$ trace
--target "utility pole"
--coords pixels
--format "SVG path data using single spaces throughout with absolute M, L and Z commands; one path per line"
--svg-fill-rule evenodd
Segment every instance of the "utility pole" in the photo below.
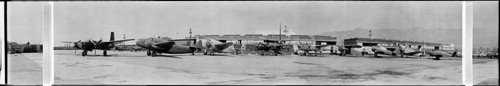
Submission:
M 281 22 L 279 25 L 279 39 L 278 43 L 281 43 Z
M 123 36 L 123 40 L 127 39 L 126 38 L 124 33 Z M 122 45 L 125 45 L 125 42 L 123 42 Z
M 372 39 L 372 34 L 370 29 L 369 32 L 369 38 Z
M 191 40 L 192 36 L 192 31 L 190 27 L 189 32 L 190 36 L 189 37 Z

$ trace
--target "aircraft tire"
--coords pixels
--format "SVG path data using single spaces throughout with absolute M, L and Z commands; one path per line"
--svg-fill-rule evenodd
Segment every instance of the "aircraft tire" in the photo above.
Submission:
M 147 52 L 147 56 L 151 56 L 151 51 L 148 50 Z
M 107 56 L 107 51 L 104 50 L 103 53 L 104 56 Z
M 83 51 L 82 54 L 82 56 L 86 56 L 87 52 L 88 51 Z
M 154 57 L 157 55 L 155 51 L 152 51 L 151 56 Z

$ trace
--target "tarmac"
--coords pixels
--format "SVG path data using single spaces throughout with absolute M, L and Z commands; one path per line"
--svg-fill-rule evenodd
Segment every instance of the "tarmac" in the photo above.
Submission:
M 42 53 L 23 53 L 21 54 L 8 54 L 8 71 L 8 84 L 13 85 L 41 85 L 42 83 L 42 69 L 41 65 L 42 59 Z
M 242 85 L 462 85 L 461 63 L 461 59 L 454 57 L 443 57 L 442 60 L 432 60 L 425 57 L 421 58 L 417 57 L 405 58 L 387 56 L 383 58 L 379 58 L 371 56 L 348 56 L 348 57 L 333 55 L 307 56 L 288 55 L 284 56 L 237 55 L 225 54 L 219 54 L 212 56 L 206 56 L 201 53 L 195 55 L 187 54 L 165 54 L 155 57 L 146 56 L 146 52 L 129 52 L 131 51 L 118 52 L 108 51 L 108 56 L 102 56 L 102 51 L 92 52 L 87 53 L 89 56 L 82 57 L 79 50 L 55 50 L 54 71 L 56 85 L 67 84 L 91 85 L 100 84 L 156 84 L 169 85 L 173 84 L 190 85 L 225 85 L 229 84 Z
M 498 59 L 490 59 L 474 58 L 473 61 L 473 84 L 476 85 L 499 85 L 499 66 Z

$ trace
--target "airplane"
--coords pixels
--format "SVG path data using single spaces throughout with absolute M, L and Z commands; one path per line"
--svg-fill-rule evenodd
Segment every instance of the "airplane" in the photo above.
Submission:
M 408 56 L 412 56 L 424 53 L 422 52 L 422 48 L 420 45 L 418 49 L 409 48 L 404 46 L 400 46 L 396 48 L 394 52 L 395 52 L 395 53 L 400 55 L 400 57 L 404 57 L 405 54 L 408 58 Z
M 265 52 L 270 52 L 276 56 L 279 54 L 283 54 L 284 53 L 280 52 L 285 46 L 289 46 L 291 44 L 283 44 L 287 41 L 292 41 L 290 40 L 264 40 L 262 41 L 266 43 L 259 42 L 256 46 L 257 47 L 257 51 L 260 51 L 262 56 L 264 56 Z
M 373 56 L 377 57 L 381 57 L 377 55 L 380 54 L 391 55 L 395 56 L 396 54 L 386 48 L 379 45 L 374 46 L 372 47 L 372 51 L 373 51 L 375 55 Z
M 310 54 L 309 52 L 312 51 L 314 51 L 314 55 L 317 56 L 317 55 L 322 53 L 321 50 L 322 52 L 322 48 L 329 46 L 333 46 L 331 45 L 315 45 L 309 44 L 305 43 L 307 44 L 302 44 L 297 46 L 298 48 L 297 54 L 304 56 Z M 299 51 L 301 51 L 303 51 L 301 55 Z
M 422 53 L 425 53 L 431 56 L 435 56 L 436 58 L 433 60 L 440 60 L 440 57 L 446 56 L 449 57 L 453 55 L 450 54 L 439 50 L 423 51 L 413 50 L 406 48 L 406 49 L 401 47 L 399 47 L 403 49 L 402 52 L 403 52 L 402 54 L 400 53 L 401 57 L 402 56 L 405 54 L 410 55 L 414 55 Z M 383 54 L 396 56 L 397 53 L 394 53 L 397 52 L 401 52 L 401 50 L 397 50 L 399 49 L 397 47 L 395 51 L 395 52 L 392 52 L 388 50 L 386 50 L 388 49 L 379 45 L 376 46 L 372 47 L 373 51 L 375 52 L 375 56 L 378 57 L 377 54 Z
M 447 57 L 451 57 L 452 55 L 448 53 L 438 50 L 433 50 L 425 52 L 431 56 L 435 56 L 436 58 L 433 60 L 440 60 L 440 57 L 446 56 Z
M 107 56 L 107 50 L 110 50 L 116 46 L 114 45 L 122 42 L 134 40 L 134 39 L 115 40 L 114 39 L 114 32 L 111 32 L 110 41 L 102 41 L 102 39 L 98 41 L 93 40 L 83 41 L 79 40 L 78 42 L 64 42 L 63 40 L 63 43 L 72 43 L 74 44 L 74 48 L 78 49 L 82 49 L 83 51 L 81 55 L 84 56 L 88 55 L 87 54 L 87 51 L 91 51 L 96 49 L 101 50 L 103 50 L 103 55 L 106 56 Z
M 197 48 L 203 49 L 204 51 L 204 55 L 210 54 L 208 55 L 213 55 L 217 52 L 218 53 L 230 53 L 234 52 L 234 53 L 238 54 L 234 48 L 229 48 L 234 45 L 233 44 L 232 42 L 223 43 L 217 40 L 213 39 L 199 39 L 197 46 Z
M 188 53 L 192 53 L 193 56 L 197 48 L 193 46 L 189 46 L 180 44 L 181 43 L 177 43 L 174 41 L 181 41 L 196 40 L 194 39 L 177 39 L 163 38 L 157 37 L 159 38 L 152 37 L 148 37 L 150 38 L 142 38 L 137 40 L 136 43 L 137 46 L 144 48 L 148 50 L 147 53 L 148 56 L 153 56 L 151 57 L 157 56 L 158 53 L 179 54 Z M 188 43 L 190 43 L 189 41 Z

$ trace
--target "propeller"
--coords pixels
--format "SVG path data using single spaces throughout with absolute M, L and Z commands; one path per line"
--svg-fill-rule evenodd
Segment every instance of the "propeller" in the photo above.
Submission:
M 209 39 L 206 43 L 206 47 L 209 48 L 213 47 L 211 39 L 210 41 Z

